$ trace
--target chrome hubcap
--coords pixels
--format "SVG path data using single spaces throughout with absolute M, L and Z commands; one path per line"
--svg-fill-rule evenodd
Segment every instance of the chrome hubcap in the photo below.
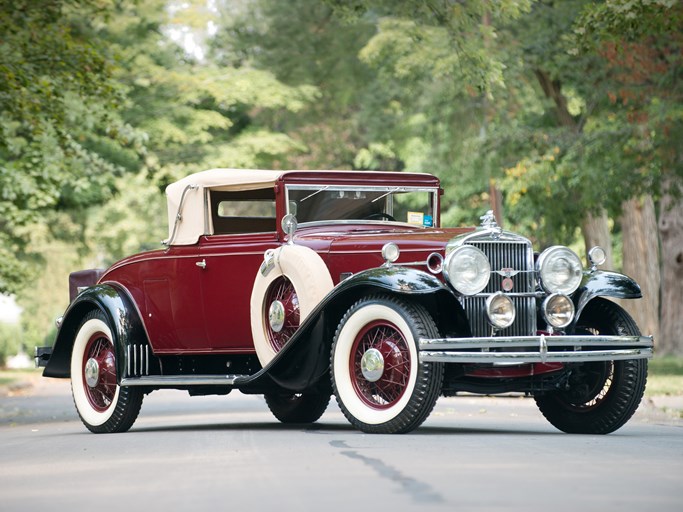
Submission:
M 276 300 L 271 303 L 269 310 L 268 317 L 270 326 L 273 332 L 280 332 L 284 326 L 285 320 L 285 308 L 282 302 Z
M 99 365 L 95 358 L 90 358 L 86 363 L 84 373 L 85 371 L 85 380 L 88 386 L 92 388 L 96 387 L 99 379 Z
M 384 372 L 384 358 L 379 350 L 370 347 L 363 355 L 361 359 L 361 371 L 364 378 L 370 382 L 376 382 L 381 378 Z

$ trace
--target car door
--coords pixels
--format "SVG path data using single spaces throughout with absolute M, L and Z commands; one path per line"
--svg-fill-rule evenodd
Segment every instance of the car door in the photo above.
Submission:
M 206 264 L 201 273 L 203 305 L 207 337 L 208 341 L 207 350 L 240 353 L 254 353 L 250 321 L 250 302 L 252 287 L 266 250 L 275 248 L 279 245 L 274 232 L 266 233 L 206 236 L 201 240 L 201 260 Z
M 205 350 L 208 344 L 204 321 L 205 315 L 203 310 L 201 273 L 203 269 L 196 263 L 201 263 L 198 245 L 173 247 L 165 254 L 145 262 L 140 275 L 143 290 L 144 304 L 143 316 L 150 339 L 156 353 L 196 352 Z
M 207 338 L 206 350 L 241 353 L 254 353 L 250 322 L 250 302 L 252 287 L 266 250 L 277 247 L 275 190 L 270 188 L 236 191 L 210 191 L 208 201 L 210 212 L 212 235 L 200 237 L 200 256 L 204 266 L 201 275 L 203 308 Z

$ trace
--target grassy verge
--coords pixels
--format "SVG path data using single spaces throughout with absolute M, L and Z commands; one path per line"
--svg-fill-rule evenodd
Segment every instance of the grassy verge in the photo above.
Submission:
M 646 393 L 651 396 L 660 395 L 678 396 L 683 395 L 683 358 L 667 356 L 652 359 L 649 364 L 648 383 Z
M 30 380 L 41 375 L 43 369 L 22 369 L 18 370 L 4 369 L 0 369 L 0 387 L 10 387 L 15 385 L 19 385 L 22 383 Z

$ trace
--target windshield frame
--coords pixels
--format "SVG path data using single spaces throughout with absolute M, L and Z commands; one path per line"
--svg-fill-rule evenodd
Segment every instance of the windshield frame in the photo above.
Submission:
M 307 184 L 289 183 L 284 186 L 285 214 L 290 214 L 290 192 L 294 190 L 312 192 L 304 200 L 314 196 L 319 193 L 340 191 L 347 192 L 363 192 L 384 193 L 384 195 L 374 199 L 373 202 L 387 196 L 391 198 L 390 204 L 393 210 L 393 194 L 411 192 L 424 193 L 428 194 L 429 207 L 432 212 L 433 223 L 431 227 L 440 227 L 439 201 L 440 187 L 422 186 L 413 186 L 404 184 L 378 185 L 354 185 L 323 183 L 315 184 Z M 336 223 L 347 224 L 351 223 L 384 224 L 388 223 L 406 225 L 414 227 L 420 227 L 415 224 L 401 221 L 362 219 L 337 219 L 335 220 L 325 220 L 301 222 L 301 226 Z

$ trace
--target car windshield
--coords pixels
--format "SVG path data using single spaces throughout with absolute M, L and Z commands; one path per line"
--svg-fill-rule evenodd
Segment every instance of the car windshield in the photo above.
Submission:
M 300 223 L 322 221 L 366 220 L 393 221 L 428 227 L 434 226 L 437 189 L 402 187 L 374 187 L 310 186 L 287 186 L 288 213 L 294 214 Z

